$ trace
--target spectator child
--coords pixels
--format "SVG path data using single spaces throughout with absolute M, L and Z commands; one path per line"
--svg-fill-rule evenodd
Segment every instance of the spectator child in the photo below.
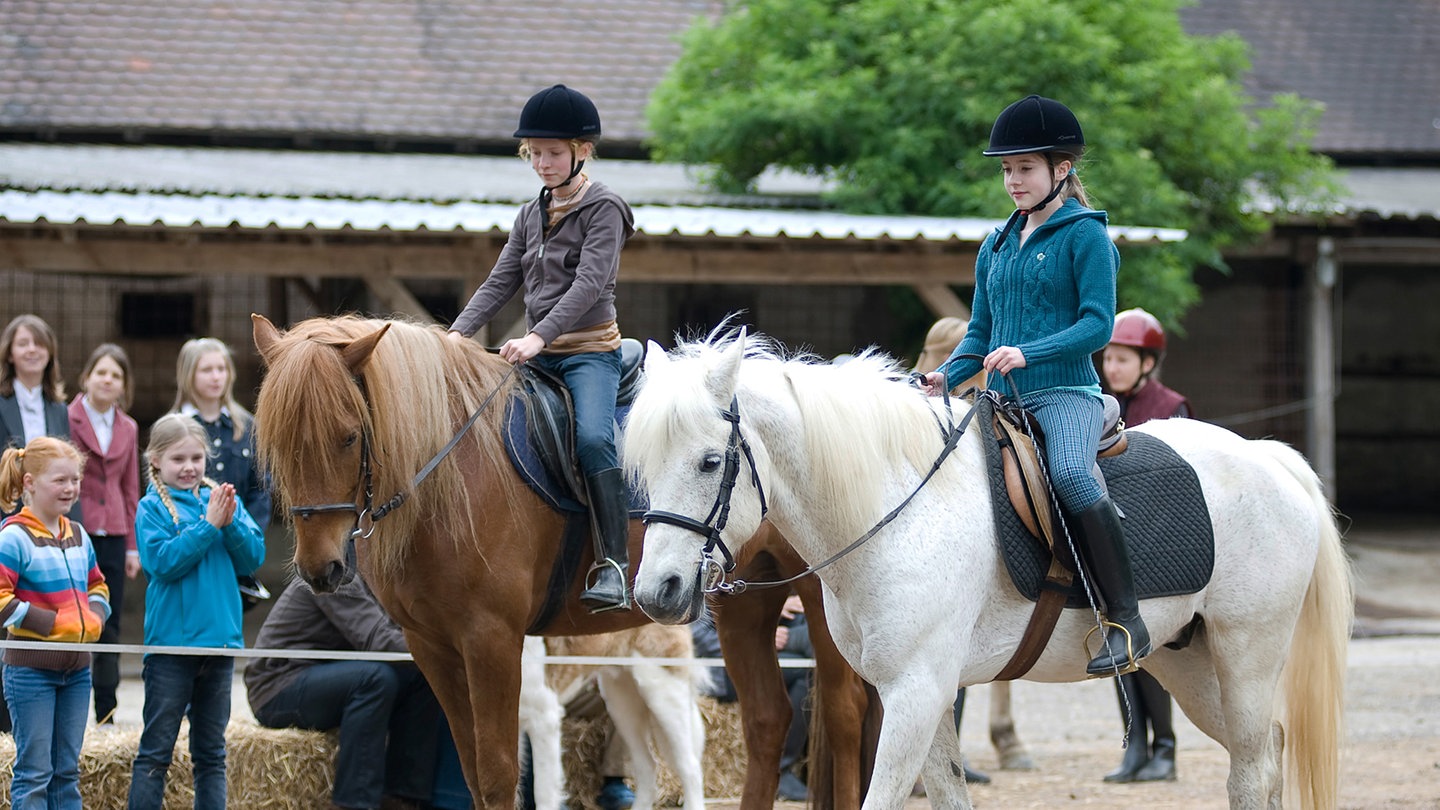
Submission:
M 0 506 L 9 512 L 23 496 L 24 506 L 0 527 L 0 617 L 12 641 L 94 642 L 110 612 L 107 588 L 85 529 L 65 516 L 79 495 L 84 458 L 74 446 L 55 438 L 42 436 L 29 441 L 24 449 L 6 448 L 0 460 Z M 12 806 L 18 810 L 80 810 L 79 763 L 91 682 L 89 653 L 60 650 L 6 649 L 3 687 L 14 723 L 15 757 L 11 787 Z
M 250 575 L 265 559 L 262 532 L 244 509 L 238 508 L 234 487 L 205 478 L 208 435 L 198 421 L 181 414 L 168 414 L 153 425 L 146 454 L 149 486 L 137 509 L 136 534 L 141 563 L 148 577 L 144 640 L 146 645 L 243 648 L 240 594 L 236 586 L 236 575 Z M 143 729 L 133 769 L 128 806 L 130 810 L 159 810 L 162 806 L 165 782 L 182 717 L 189 716 L 196 810 L 221 810 L 226 806 L 225 733 L 230 714 L 233 661 L 232 657 L 153 654 L 145 655 L 142 674 L 144 685 Z
M 141 568 L 134 538 L 135 513 L 139 498 L 138 425 L 125 411 L 131 403 L 133 388 L 130 362 L 122 347 L 107 342 L 94 349 L 79 379 L 81 392 L 69 405 L 69 430 L 74 443 L 85 456 L 87 474 L 82 480 L 80 498 L 99 565 L 110 591 L 111 614 L 99 639 L 103 643 L 118 643 L 126 579 L 133 579 Z M 119 682 L 119 655 L 111 653 L 96 653 L 92 669 L 96 723 L 113 722 Z

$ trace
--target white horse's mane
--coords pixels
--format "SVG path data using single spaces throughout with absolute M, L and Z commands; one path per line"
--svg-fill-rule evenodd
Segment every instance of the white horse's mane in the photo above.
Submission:
M 788 397 L 800 414 L 799 424 L 786 427 L 799 432 L 804 450 L 804 474 L 824 501 L 810 506 L 828 511 L 844 528 L 861 533 L 877 520 L 886 506 L 880 502 L 887 486 L 906 464 L 923 474 L 934 461 L 942 442 L 936 408 L 940 406 L 908 383 L 906 370 L 880 350 L 867 349 L 843 364 L 832 364 L 806 353 L 787 354 L 765 335 L 746 336 L 738 386 L 742 430 L 752 435 L 758 418 L 773 410 L 760 403 Z M 681 343 L 668 354 L 671 362 L 643 387 L 627 422 L 625 464 L 630 475 L 641 485 L 660 473 L 666 460 L 704 429 L 720 424 L 710 379 L 738 338 L 733 332 Z M 800 459 L 786 458 L 787 465 L 802 463 Z

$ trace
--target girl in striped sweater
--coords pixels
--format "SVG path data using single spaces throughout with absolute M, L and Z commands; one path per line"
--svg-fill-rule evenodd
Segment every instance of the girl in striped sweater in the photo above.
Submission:
M 52 437 L 36 437 L 22 449 L 8 448 L 0 458 L 0 508 L 7 512 L 23 501 L 23 509 L 5 520 L 0 532 L 0 622 L 7 628 L 10 641 L 96 642 L 110 611 L 107 586 L 97 564 L 92 542 L 83 527 L 65 517 L 79 496 L 83 456 L 72 444 Z M 82 807 L 79 785 L 79 760 L 91 690 L 90 653 L 65 650 L 5 649 L 4 690 L 12 717 L 16 752 L 11 788 L 12 806 L 18 810 L 78 810 Z

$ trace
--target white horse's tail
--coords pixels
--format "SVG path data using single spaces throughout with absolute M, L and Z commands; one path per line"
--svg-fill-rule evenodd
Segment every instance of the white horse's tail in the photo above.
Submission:
M 1290 472 L 1310 496 L 1321 522 L 1319 549 L 1293 639 L 1284 674 L 1287 759 L 1301 807 L 1327 809 L 1338 805 L 1339 777 L 1339 749 L 1342 733 L 1347 647 L 1353 623 L 1354 603 L 1350 564 L 1343 549 L 1334 514 L 1316 474 L 1298 452 L 1278 442 L 1259 442 Z

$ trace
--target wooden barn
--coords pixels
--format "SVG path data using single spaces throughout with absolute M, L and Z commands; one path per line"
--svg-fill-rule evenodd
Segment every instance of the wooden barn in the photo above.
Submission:
M 312 3 L 128 0 L 55 4 L 17 0 L 0 11 L 0 318 L 35 311 L 58 329 L 69 383 L 93 345 L 111 339 L 131 351 L 141 388 L 134 412 L 143 423 L 164 412 L 173 396 L 175 350 L 187 337 L 213 334 L 240 350 L 242 386 L 259 383 L 246 315 L 257 310 L 282 323 L 334 311 L 359 310 L 448 319 L 489 270 L 519 203 L 537 190 L 526 166 L 512 156 L 513 113 L 536 88 L 560 80 L 587 89 L 588 65 L 607 64 L 606 81 L 592 93 L 606 116 L 606 139 L 596 174 L 633 202 L 640 231 L 625 252 L 619 307 L 625 332 L 666 342 L 673 333 L 706 328 L 731 312 L 788 343 L 828 355 L 876 344 L 903 355 L 919 343 L 914 323 L 966 308 L 975 250 L 993 221 L 850 216 L 821 208 L 813 179 L 766 175 L 754 196 L 728 197 L 704 192 L 692 170 L 645 161 L 643 110 L 652 88 L 678 52 L 675 36 L 697 17 L 718 14 L 725 4 L 698 0 L 623 0 L 603 5 L 561 2 L 566 12 L 545 18 L 591 43 L 582 63 L 534 59 L 538 8 L 516 3 Z M 1280 216 L 1265 243 L 1229 257 L 1231 273 L 1200 272 L 1205 297 L 1170 350 L 1166 381 L 1190 394 L 1200 414 L 1250 436 L 1274 435 L 1306 450 L 1346 511 L 1430 512 L 1440 476 L 1440 438 L 1424 415 L 1440 402 L 1440 323 L 1427 312 L 1440 290 L 1440 194 L 1440 8 L 1420 1 L 1204 0 L 1182 13 L 1194 33 L 1236 30 L 1254 45 L 1253 93 L 1293 91 L 1326 104 L 1317 144 L 1347 171 L 1344 203 L 1323 222 Z M 1118 223 L 1116 239 L 1140 244 L 1182 237 L 1159 223 Z M 899 287 L 913 288 L 930 311 L 907 319 L 890 302 Z

